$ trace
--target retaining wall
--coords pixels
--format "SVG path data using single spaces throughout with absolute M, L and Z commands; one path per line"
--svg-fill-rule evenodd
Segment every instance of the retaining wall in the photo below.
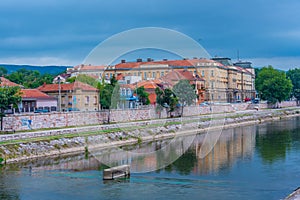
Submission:
M 108 116 L 108 112 L 104 112 L 72 112 L 50 113 L 41 113 L 21 114 L 9 115 L 6 117 L 4 117 L 3 124 L 4 130 L 13 130 L 18 131 L 36 129 L 65 127 L 91 125 L 102 124 L 107 120 Z M 110 122 L 126 122 L 133 121 L 155 119 L 160 117 L 164 118 L 168 117 L 167 116 L 166 111 L 162 111 L 160 115 L 159 114 L 154 107 L 146 109 L 139 109 L 117 110 L 112 110 L 110 116 Z M 243 103 L 238 104 L 228 104 L 205 106 L 192 106 L 184 107 L 183 116 L 189 116 L 203 114 L 230 112 L 245 110 L 249 108 L 253 104 Z M 296 102 L 283 102 L 278 106 L 283 107 L 296 106 Z M 258 104 L 260 109 L 267 108 L 267 104 Z M 176 113 L 172 113 L 172 115 L 177 116 L 179 111 Z

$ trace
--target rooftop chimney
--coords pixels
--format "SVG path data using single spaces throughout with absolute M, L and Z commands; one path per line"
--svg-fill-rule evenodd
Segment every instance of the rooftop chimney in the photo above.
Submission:
M 126 63 L 126 61 L 127 60 L 123 59 L 122 58 L 121 63 Z
M 137 62 L 142 62 L 142 60 L 143 59 L 139 58 L 138 57 Z

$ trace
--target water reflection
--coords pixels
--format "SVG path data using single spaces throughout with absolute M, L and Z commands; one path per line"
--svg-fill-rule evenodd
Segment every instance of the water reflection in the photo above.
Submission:
M 220 138 L 210 153 L 205 157 L 201 159 L 201 149 L 205 135 L 201 134 L 196 136 L 189 136 L 195 140 L 188 151 L 176 161 L 165 169 L 170 170 L 174 169 L 183 174 L 187 174 L 193 172 L 200 175 L 217 172 L 221 169 L 229 169 L 239 159 L 251 159 L 253 155 L 255 148 L 265 163 L 271 164 L 279 159 L 285 159 L 286 152 L 290 150 L 292 141 L 300 140 L 299 132 L 297 128 L 298 124 L 296 123 L 297 118 L 286 121 L 282 121 L 279 123 L 271 123 L 258 126 L 237 127 L 237 128 L 223 130 Z M 39 170 L 54 170 L 63 169 L 80 171 L 100 169 L 104 167 L 101 163 L 105 163 L 108 159 L 116 165 L 127 164 L 137 168 L 141 165 L 160 166 L 164 163 L 169 162 L 173 154 L 175 157 L 186 149 L 185 144 L 179 137 L 178 140 L 168 147 L 165 154 L 163 150 L 158 154 L 146 154 L 141 156 L 137 153 L 136 157 L 124 155 L 123 151 L 119 153 L 118 148 L 101 149 L 95 154 L 96 151 L 86 159 L 84 153 L 73 156 L 63 156 L 52 158 L 39 159 L 35 161 L 28 161 L 20 164 L 8 165 L 9 168 L 32 168 L 32 171 Z M 159 149 L 167 147 L 168 140 L 121 147 L 123 149 L 130 149 L 130 151 L 143 152 L 154 152 Z M 186 169 L 182 169 L 181 165 L 186 167 Z
M 16 200 L 20 199 L 19 194 L 19 183 L 14 177 L 9 174 L 5 173 L 1 170 L 0 171 L 0 199 L 11 200 Z
M 173 168 L 178 171 L 184 175 L 190 174 L 192 172 L 199 175 L 219 172 L 220 168 L 221 170 L 228 169 L 235 163 L 237 159 L 251 159 L 254 150 L 255 144 L 255 126 L 251 126 L 245 127 L 224 130 L 220 138 L 210 153 L 206 157 L 202 158 L 201 149 L 204 135 L 198 135 L 192 147 L 182 156 L 175 162 L 166 168 L 167 171 L 172 171 Z
M 296 163 L 297 161 L 295 156 L 300 150 L 300 118 L 294 118 L 289 120 L 265 124 L 257 126 L 238 127 L 231 129 L 223 130 L 220 138 L 212 150 L 206 157 L 202 158 L 201 149 L 205 135 L 197 135 L 194 140 L 190 148 L 177 160 L 163 169 L 156 172 L 156 173 L 166 177 L 165 171 L 170 177 L 179 175 L 188 177 L 191 175 L 199 177 L 224 174 L 230 176 L 234 172 L 239 173 L 235 167 L 240 162 L 248 162 L 251 166 L 243 169 L 245 174 L 249 172 L 249 176 L 242 174 L 248 182 L 251 178 L 251 174 L 256 176 L 259 171 L 251 170 L 252 166 L 262 166 L 266 170 L 258 176 L 263 176 L 267 182 L 262 184 L 268 184 L 270 180 L 268 174 L 272 179 L 276 179 L 280 171 L 271 172 L 275 165 L 279 169 L 285 165 L 285 160 L 292 157 Z M 181 154 L 186 147 L 183 141 L 179 140 L 168 148 L 168 153 L 152 154 L 134 157 L 121 154 L 116 150 L 119 148 L 99 149 L 96 155 L 90 155 L 86 158 L 84 152 L 82 154 L 39 159 L 16 164 L 8 164 L 5 168 L 0 170 L 0 199 L 22 199 L 21 197 L 28 180 L 32 180 L 28 177 L 37 178 L 36 182 L 46 180 L 44 187 L 56 187 L 58 180 L 63 181 L 58 177 L 71 178 L 82 178 L 82 172 L 95 172 L 97 179 L 97 183 L 101 182 L 101 173 L 99 171 L 106 167 L 102 163 L 104 159 L 109 159 L 117 165 L 121 164 L 128 163 L 137 168 L 141 165 L 159 166 L 169 161 L 169 156 Z M 125 146 L 121 148 L 137 152 L 152 152 L 165 147 L 169 140 L 165 140 L 137 145 Z M 133 179 L 112 186 L 123 188 L 124 185 L 134 184 Z M 294 171 L 298 171 L 292 162 L 289 170 L 292 166 Z M 54 173 L 46 177 L 43 172 Z M 154 174 L 150 173 L 152 181 Z M 89 175 L 87 175 L 93 177 L 95 174 Z M 110 191 L 106 191 L 108 196 Z M 278 167 L 278 163 L 282 165 Z M 85 181 L 81 179 L 78 181 Z
M 280 123 L 267 124 L 262 127 L 265 131 L 257 131 L 256 134 L 257 135 L 256 140 L 256 147 L 263 161 L 268 164 L 271 164 L 279 160 L 285 160 L 287 153 L 291 150 L 292 142 L 295 141 L 300 141 L 299 129 L 297 129 L 296 119 L 292 119 L 294 120 L 284 121 Z M 288 129 L 289 126 L 293 129 Z

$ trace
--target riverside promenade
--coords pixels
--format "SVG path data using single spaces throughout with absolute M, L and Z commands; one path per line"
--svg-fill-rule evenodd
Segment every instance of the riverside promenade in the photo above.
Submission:
M 99 131 L 103 131 L 111 129 L 120 129 L 130 127 L 142 127 L 150 125 L 159 124 L 164 125 L 170 123 L 180 123 L 186 121 L 192 121 L 199 120 L 199 122 L 204 121 L 210 121 L 214 119 L 220 119 L 225 118 L 232 119 L 236 118 L 235 121 L 244 117 L 253 115 L 259 118 L 265 118 L 270 116 L 274 116 L 280 112 L 278 111 L 286 111 L 297 110 L 299 107 L 288 107 L 290 108 L 274 109 L 267 109 L 256 111 L 258 110 L 249 110 L 237 111 L 229 113 L 224 113 L 208 114 L 196 116 L 188 116 L 177 118 L 172 118 L 156 119 L 140 121 L 132 122 L 127 122 L 108 124 L 93 125 L 85 126 L 81 126 L 69 128 L 64 128 L 44 130 L 36 130 L 26 131 L 22 132 L 22 131 L 12 134 L 4 134 L 0 135 L 0 142 L 18 140 L 22 140 L 31 138 L 35 138 L 60 135 L 60 136 L 72 134 L 78 134 L 86 132 Z
M 243 118 L 247 118 L 247 116 L 252 116 L 255 118 L 253 120 L 263 119 L 269 117 L 275 117 L 281 112 L 298 111 L 299 107 L 289 107 L 288 108 L 274 109 L 252 110 L 247 110 L 237 111 L 229 113 L 214 113 L 196 116 L 188 116 L 177 118 L 172 118 L 156 119 L 140 121 L 108 124 L 93 125 L 85 126 L 81 126 L 69 128 L 64 128 L 44 130 L 21 131 L 13 134 L 4 134 L 0 135 L 0 142 L 29 139 L 32 138 L 37 138 L 51 136 L 60 136 L 74 134 L 78 134 L 87 132 L 100 131 L 115 129 L 117 130 L 129 127 L 143 127 L 157 124 L 163 126 L 169 123 L 180 123 L 190 121 L 207 121 L 211 121 L 214 119 L 221 119 L 223 118 L 235 122 L 237 122 Z

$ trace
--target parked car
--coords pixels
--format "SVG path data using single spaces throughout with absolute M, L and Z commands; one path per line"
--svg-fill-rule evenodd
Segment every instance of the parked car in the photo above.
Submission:
M 36 113 L 46 113 L 50 111 L 46 109 L 45 109 L 37 109 L 33 112 Z
M 205 102 L 203 102 L 198 105 L 202 106 L 208 106 L 209 104 Z
M 77 108 L 68 108 L 68 111 L 81 111 Z
M 260 99 L 261 98 L 256 98 L 252 100 L 252 103 L 257 104 L 259 103 Z

